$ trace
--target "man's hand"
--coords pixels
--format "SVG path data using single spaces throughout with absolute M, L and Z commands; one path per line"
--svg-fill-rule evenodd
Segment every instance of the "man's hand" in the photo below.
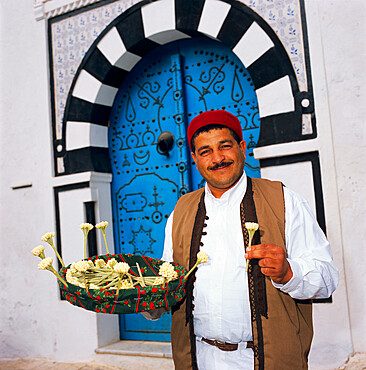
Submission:
M 141 312 L 141 313 L 147 320 L 154 321 L 158 320 L 164 314 L 171 311 L 170 307 L 168 308 L 163 307 L 159 307 L 152 310 Z
M 292 278 L 293 274 L 289 263 L 286 258 L 285 252 L 283 248 L 279 246 L 270 244 L 262 244 L 258 245 L 254 245 L 247 249 L 245 256 L 248 259 L 259 259 L 259 265 L 263 274 L 269 277 L 276 283 L 281 284 L 285 284 Z

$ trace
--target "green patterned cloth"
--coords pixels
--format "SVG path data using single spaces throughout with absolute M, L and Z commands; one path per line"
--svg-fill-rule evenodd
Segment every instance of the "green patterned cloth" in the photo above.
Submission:
M 59 280 L 59 284 L 63 297 L 72 304 L 83 308 L 87 310 L 103 313 L 114 314 L 124 314 L 141 312 L 163 307 L 170 307 L 183 299 L 186 293 L 185 288 L 186 280 L 183 278 L 187 270 L 182 266 L 171 262 L 178 274 L 178 278 L 168 283 L 169 284 L 142 287 L 139 285 L 132 289 L 120 289 L 118 296 L 116 289 L 85 289 L 69 283 L 67 289 Z M 100 256 L 95 256 L 88 259 L 94 262 L 97 259 L 103 259 L 107 261 L 114 258 L 119 262 L 127 262 L 131 268 L 129 272 L 138 276 L 136 265 L 136 261 L 139 265 L 143 276 L 158 276 L 159 267 L 164 263 L 164 261 L 145 256 L 128 254 L 109 255 Z M 61 268 L 59 275 L 66 280 L 66 273 L 71 264 L 65 268 Z

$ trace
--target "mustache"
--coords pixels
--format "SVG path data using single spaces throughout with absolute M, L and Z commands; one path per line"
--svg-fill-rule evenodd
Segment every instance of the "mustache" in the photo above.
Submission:
M 232 164 L 234 162 L 223 162 L 219 163 L 213 166 L 207 168 L 210 170 L 215 170 L 226 167 Z

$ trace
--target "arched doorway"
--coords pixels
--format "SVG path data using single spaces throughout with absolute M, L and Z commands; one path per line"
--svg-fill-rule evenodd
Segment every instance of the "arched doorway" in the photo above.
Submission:
M 110 23 L 95 41 L 86 54 L 77 70 L 68 95 L 59 139 L 54 140 L 56 176 L 88 171 L 110 172 L 107 144 L 102 140 L 87 144 L 75 137 L 73 132 L 82 130 L 89 133 L 97 132 L 103 134 L 107 131 L 108 120 L 115 96 L 121 84 L 134 66 L 151 51 L 174 40 L 193 38 L 200 36 L 212 38 L 221 42 L 233 51 L 239 58 L 250 74 L 258 97 L 261 131 L 257 146 L 261 146 L 308 139 L 316 137 L 316 128 L 314 124 L 312 134 L 302 135 L 302 115 L 312 113 L 314 109 L 312 91 L 306 92 L 300 91 L 294 68 L 283 45 L 275 32 L 259 15 L 246 5 L 236 0 L 226 0 L 206 2 L 193 0 L 159 1 L 144 0 L 133 6 Z M 71 145 L 68 144 L 68 137 L 73 139 Z
M 148 255 L 157 258 L 161 258 L 163 247 L 165 222 L 179 197 L 185 193 L 203 186 L 202 179 L 192 162 L 186 137 L 186 128 L 192 118 L 203 111 L 214 109 L 226 109 L 238 117 L 241 122 L 244 137 L 248 144 L 246 170 L 247 174 L 253 177 L 260 177 L 259 164 L 251 154 L 259 139 L 260 125 L 257 99 L 252 79 L 240 59 L 225 45 L 215 40 L 197 37 L 173 42 L 155 49 L 141 60 L 127 76 L 120 87 L 111 110 L 109 132 L 109 149 L 113 177 L 112 184 L 112 199 L 115 248 L 117 253 L 134 253 Z M 167 314 L 157 322 L 149 322 L 139 314 L 120 317 L 121 339 L 154 340 L 170 340 L 170 318 Z M 172 149 L 166 152 L 157 146 L 162 133 L 166 133 L 172 140 Z

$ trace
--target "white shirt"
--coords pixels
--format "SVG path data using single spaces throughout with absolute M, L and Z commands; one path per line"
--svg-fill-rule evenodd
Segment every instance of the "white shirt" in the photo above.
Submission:
M 197 359 L 199 369 L 213 370 L 218 369 L 253 369 L 253 351 L 246 348 L 246 341 L 252 340 L 251 318 L 243 237 L 240 216 L 240 204 L 246 191 L 247 178 L 245 172 L 236 185 L 227 191 L 219 198 L 215 198 L 206 184 L 205 189 L 205 201 L 207 220 L 205 230 L 208 234 L 202 236 L 203 245 L 200 249 L 207 253 L 209 261 L 198 266 L 194 288 L 194 328 L 197 339 Z M 338 271 L 333 262 L 330 246 L 305 200 L 298 194 L 284 187 L 285 213 L 285 232 L 288 257 L 293 273 L 292 279 L 284 285 L 272 283 L 276 287 L 296 299 L 325 298 L 330 296 L 338 284 Z M 167 220 L 164 249 L 162 260 L 173 261 L 172 232 L 173 212 Z M 199 340 L 203 337 L 234 343 L 240 343 L 237 351 L 226 352 Z

